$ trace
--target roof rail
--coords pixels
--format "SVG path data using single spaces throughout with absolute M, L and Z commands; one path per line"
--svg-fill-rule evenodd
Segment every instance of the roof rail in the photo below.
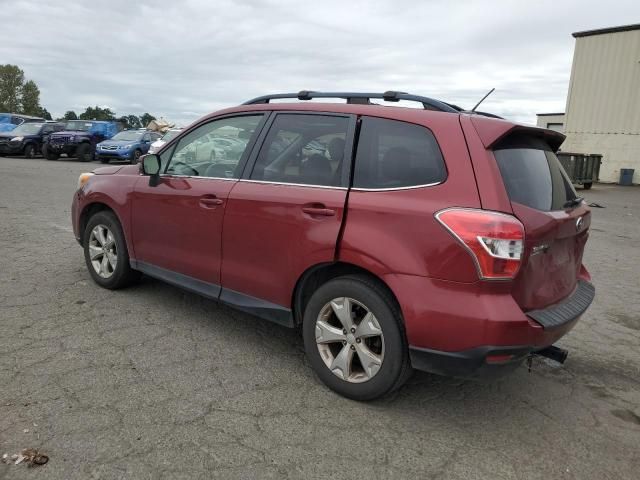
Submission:
M 397 102 L 401 100 L 414 101 L 422 104 L 424 109 L 455 113 L 459 113 L 460 109 L 441 101 L 426 97 L 409 94 L 405 92 L 393 91 L 389 91 L 382 93 L 340 92 L 320 92 L 303 90 L 297 93 L 287 93 L 266 95 L 255 98 L 244 103 L 244 105 L 269 103 L 271 100 L 282 99 L 297 99 L 303 101 L 310 100 L 316 98 L 337 98 L 344 99 L 351 104 L 371 104 L 370 99 L 381 99 L 391 102 Z

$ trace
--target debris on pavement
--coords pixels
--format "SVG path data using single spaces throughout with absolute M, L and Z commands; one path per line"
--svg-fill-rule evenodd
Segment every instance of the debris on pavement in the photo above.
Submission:
M 606 207 L 595 202 L 589 203 L 588 207 L 602 208 L 606 208 Z
M 23 450 L 18 454 L 14 454 L 10 455 L 6 453 L 2 455 L 0 460 L 2 463 L 18 465 L 24 463 L 31 467 L 34 466 L 44 465 L 49 461 L 49 457 L 35 449 L 29 448 Z

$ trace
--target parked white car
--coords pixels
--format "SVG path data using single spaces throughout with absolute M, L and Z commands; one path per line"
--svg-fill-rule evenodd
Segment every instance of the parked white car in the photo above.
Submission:
M 148 153 L 153 154 L 158 152 L 164 145 L 178 134 L 182 129 L 180 128 L 172 128 L 165 133 L 161 138 L 152 143 L 149 149 Z

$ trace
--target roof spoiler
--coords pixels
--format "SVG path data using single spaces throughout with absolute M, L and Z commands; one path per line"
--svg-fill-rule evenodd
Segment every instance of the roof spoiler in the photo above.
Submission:
M 503 139 L 514 133 L 525 133 L 529 135 L 543 139 L 551 148 L 555 153 L 564 141 L 566 136 L 559 132 L 534 126 L 523 125 L 509 122 L 504 120 L 485 117 L 480 117 L 472 116 L 471 121 L 479 136 L 485 148 L 490 149 Z

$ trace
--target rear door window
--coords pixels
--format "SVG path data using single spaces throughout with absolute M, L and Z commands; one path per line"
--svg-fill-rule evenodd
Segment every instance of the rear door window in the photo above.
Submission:
M 349 165 L 343 161 L 347 147 L 346 140 L 350 121 L 349 117 L 339 116 L 299 114 L 278 114 L 269 130 L 256 161 L 250 179 L 269 182 L 329 186 L 341 186 L 343 182 L 343 169 Z
M 567 202 L 578 197 L 572 184 L 556 156 L 546 143 L 541 140 L 515 137 L 504 142 L 494 152 L 506 189 L 511 201 L 542 211 L 549 211 L 562 210 Z
M 353 184 L 354 188 L 373 189 L 382 189 L 411 187 L 441 183 L 446 177 L 446 169 L 442 155 L 433 133 L 423 126 L 399 121 L 368 117 L 364 117 L 362 121 L 356 157 Z

